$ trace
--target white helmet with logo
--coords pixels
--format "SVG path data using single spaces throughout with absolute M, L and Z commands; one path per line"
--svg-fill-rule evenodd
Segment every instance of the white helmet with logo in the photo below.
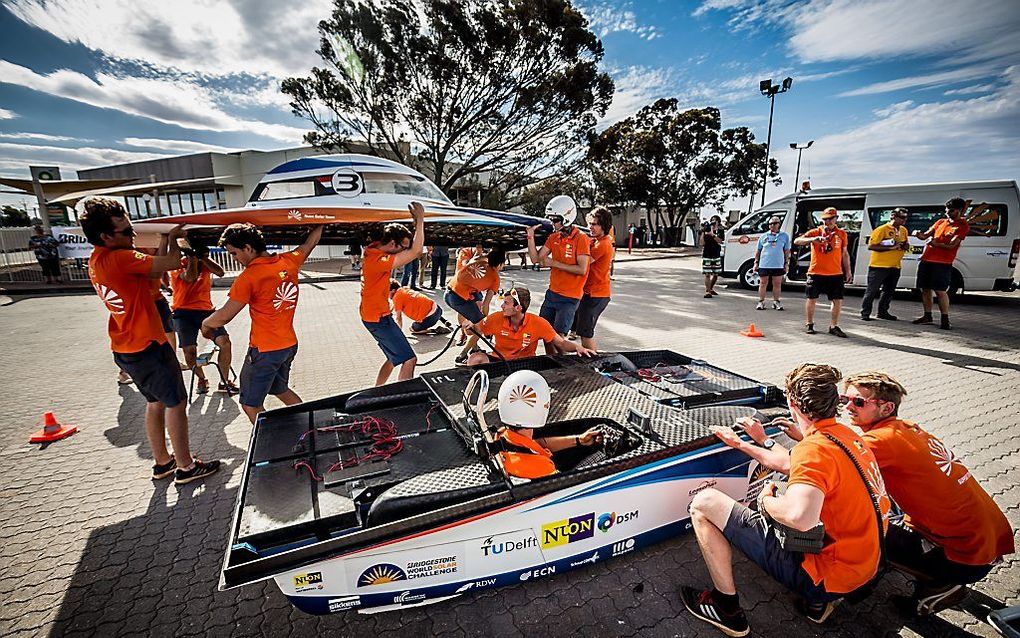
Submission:
M 545 210 L 546 217 L 550 217 L 557 216 L 562 218 L 564 224 L 571 224 L 575 221 L 577 214 L 576 205 L 574 201 L 570 196 L 563 195 L 559 195 L 552 198 L 548 203 Z
M 506 425 L 516 427 L 534 429 L 543 427 L 547 421 L 550 403 L 550 389 L 545 379 L 535 371 L 521 370 L 510 375 L 503 381 L 498 392 L 498 408 L 500 420 Z

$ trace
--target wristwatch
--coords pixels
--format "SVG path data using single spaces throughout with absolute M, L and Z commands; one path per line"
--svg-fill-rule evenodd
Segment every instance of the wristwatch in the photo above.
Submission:
M 766 440 L 759 445 L 767 450 L 771 450 L 776 444 L 774 440 L 770 438 L 766 438 Z

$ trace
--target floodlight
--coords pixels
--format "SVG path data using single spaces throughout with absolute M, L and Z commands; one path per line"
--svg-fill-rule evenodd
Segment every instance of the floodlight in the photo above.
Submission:
M 793 79 L 792 77 L 788 77 L 783 80 L 782 85 L 782 91 L 786 91 L 790 89 L 792 85 Z
M 766 80 L 762 80 L 759 84 L 760 92 L 767 95 L 771 91 L 772 83 L 771 78 Z

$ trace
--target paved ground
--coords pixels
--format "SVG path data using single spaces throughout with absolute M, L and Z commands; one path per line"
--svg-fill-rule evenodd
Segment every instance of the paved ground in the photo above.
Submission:
M 0 350 L 5 373 L 0 398 L 0 635 L 232 635 L 359 636 L 480 635 L 717 636 L 717 632 L 690 619 L 675 594 L 680 583 L 707 583 L 707 576 L 692 536 L 552 578 L 472 595 L 429 607 L 373 616 L 350 614 L 313 618 L 293 609 L 272 583 L 219 593 L 216 586 L 250 427 L 234 401 L 214 396 L 197 400 L 190 409 L 193 446 L 204 456 L 226 459 L 227 467 L 213 480 L 180 489 L 146 479 L 150 461 L 142 430 L 143 400 L 133 387 L 118 388 L 104 332 L 106 315 L 95 296 L 26 298 L 0 307 Z M 880 366 L 903 380 L 911 391 L 903 411 L 942 437 L 966 463 L 1003 508 L 1016 529 L 1020 523 L 1020 296 L 975 296 L 954 311 L 955 332 L 882 322 L 864 324 L 854 317 L 861 298 L 851 296 L 844 326 L 851 339 L 801 335 L 800 292 L 790 292 L 787 312 L 754 312 L 752 295 L 730 287 L 714 300 L 701 299 L 697 259 L 673 259 L 618 264 L 613 301 L 599 326 L 604 349 L 667 347 L 765 381 L 780 382 L 784 371 L 805 360 L 829 362 L 849 372 Z M 886 599 L 908 590 L 905 579 L 891 575 L 866 603 L 839 608 L 826 628 L 812 626 L 797 615 L 785 594 L 745 560 L 737 564 L 737 578 L 756 636 L 992 636 L 992 630 L 981 621 L 989 606 L 1020 604 L 1020 560 L 1015 556 L 980 584 L 965 607 L 922 622 L 899 617 Z M 356 282 L 303 284 L 297 326 L 302 346 L 294 368 L 294 388 L 307 399 L 369 385 L 381 356 L 357 320 Z M 80 434 L 42 450 L 25 443 L 47 409 L 81 428 Z M 907 319 L 917 312 L 917 302 L 904 296 L 892 310 Z M 736 333 L 754 319 L 767 338 L 753 341 Z M 546 273 L 510 273 L 543 291 Z M 240 345 L 246 344 L 247 318 L 230 327 Z M 422 355 L 439 350 L 439 338 L 416 344 Z M 453 355 L 449 352 L 433 367 L 449 367 Z

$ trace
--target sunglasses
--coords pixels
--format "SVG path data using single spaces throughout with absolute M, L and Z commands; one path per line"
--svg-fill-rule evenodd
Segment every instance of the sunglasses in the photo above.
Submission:
M 884 403 L 884 401 L 874 398 L 865 398 L 860 396 L 852 397 L 844 395 L 840 395 L 839 400 L 842 405 L 852 404 L 859 408 L 863 408 L 867 403 L 872 402 L 879 404 Z
M 505 299 L 506 297 L 510 297 L 516 306 L 520 307 L 522 305 L 518 296 L 517 290 L 514 288 L 507 290 L 500 290 L 499 293 L 500 297 Z
M 108 234 L 115 235 L 119 234 L 126 236 L 135 236 L 137 231 L 132 227 L 128 227 L 130 228 L 119 230 L 113 230 Z

